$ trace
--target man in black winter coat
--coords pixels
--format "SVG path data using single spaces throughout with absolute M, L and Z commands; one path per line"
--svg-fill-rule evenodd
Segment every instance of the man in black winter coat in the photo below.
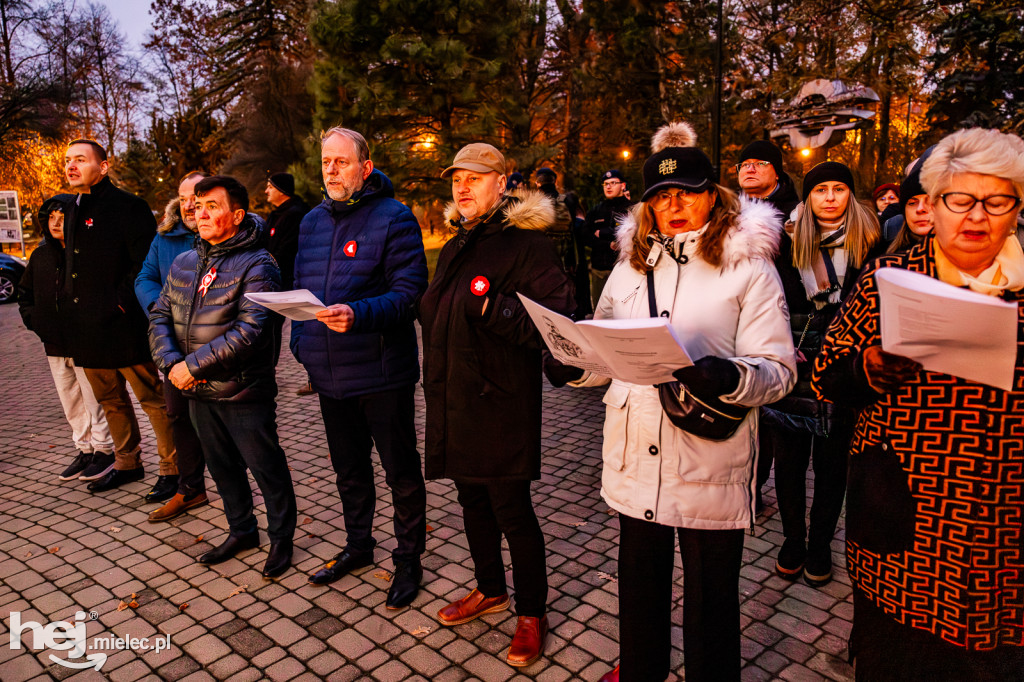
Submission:
M 134 284 L 156 232 L 156 220 L 145 201 L 114 186 L 108 176 L 109 166 L 104 148 L 92 140 L 72 140 L 65 154 L 65 177 L 79 195 L 65 219 L 65 271 L 60 303 L 68 348 L 75 365 L 83 368 L 96 398 L 103 408 L 115 446 L 114 456 L 96 457 L 80 477 L 92 481 L 87 488 L 92 492 L 105 491 L 144 477 L 141 454 L 141 432 L 126 386 L 128 382 L 154 429 L 159 457 L 159 476 L 146 501 L 161 501 L 175 493 L 178 481 L 175 450 L 160 378 L 150 356 L 146 337 L 147 319 L 134 293 Z
M 464 147 L 441 177 L 451 179 L 454 202 L 445 215 L 459 231 L 441 250 L 435 275 L 420 303 L 424 351 L 423 387 L 426 404 L 426 476 L 431 479 L 444 477 L 454 480 L 463 512 L 467 539 L 475 570 L 477 589 L 440 610 L 438 618 L 444 625 L 457 625 L 510 606 L 500 548 L 502 535 L 508 540 L 519 620 L 506 660 L 515 667 L 527 666 L 542 656 L 547 627 L 546 613 L 547 579 L 543 536 L 530 497 L 530 482 L 540 477 L 541 433 L 541 338 L 516 294 L 522 294 L 566 315 L 575 307 L 572 284 L 563 271 L 555 249 L 544 233 L 556 216 L 550 198 L 540 192 L 522 191 L 506 197 L 505 157 L 490 144 L 478 143 Z
M 267 249 L 278 263 L 281 273 L 282 290 L 291 290 L 293 286 L 295 261 L 298 250 L 299 230 L 302 220 L 309 211 L 308 205 L 296 195 L 294 177 L 287 173 L 278 173 L 270 176 L 265 189 L 266 198 L 274 207 L 267 219 Z M 274 335 L 274 356 L 276 364 L 280 354 L 284 317 L 275 313 L 272 316 Z
M 245 298 L 245 294 L 280 290 L 280 272 L 273 258 L 261 245 L 261 229 L 248 214 L 248 193 L 236 179 L 224 176 L 208 176 L 194 187 L 197 198 L 196 220 L 200 238 L 194 249 L 176 257 L 160 296 L 150 312 L 149 346 L 158 366 L 190 401 L 189 413 L 197 432 L 202 434 L 202 446 L 207 465 L 222 498 L 230 532 L 224 543 L 199 557 L 200 564 L 217 564 L 260 544 L 246 468 L 251 471 L 266 502 L 271 549 L 262 574 L 268 578 L 279 576 L 290 566 L 296 519 L 296 502 L 285 455 L 279 444 L 276 423 L 276 384 L 269 310 Z
M 592 306 L 596 306 L 608 278 L 617 260 L 618 253 L 615 249 L 617 225 L 628 211 L 632 203 L 625 195 L 626 185 L 623 175 L 616 169 L 609 169 L 602 176 L 602 188 L 605 199 L 588 213 L 584 231 L 591 249 L 590 264 L 590 293 Z

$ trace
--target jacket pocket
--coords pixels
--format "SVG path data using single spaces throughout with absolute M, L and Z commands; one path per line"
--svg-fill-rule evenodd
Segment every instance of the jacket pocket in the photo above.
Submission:
M 629 389 L 623 385 L 613 381 L 603 397 L 603 401 L 606 406 L 606 417 L 603 429 L 603 444 L 602 453 L 604 465 L 619 473 L 625 469 L 626 451 L 628 440 L 628 405 Z
M 900 553 L 912 547 L 915 535 L 916 503 L 910 491 L 907 476 L 896 453 L 885 445 L 870 445 L 863 451 L 851 456 L 849 474 L 847 500 L 847 537 L 867 550 L 881 554 Z

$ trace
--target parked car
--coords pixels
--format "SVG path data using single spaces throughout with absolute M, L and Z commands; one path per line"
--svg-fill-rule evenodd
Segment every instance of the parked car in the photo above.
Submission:
M 26 261 L 22 259 L 0 251 L 0 304 L 16 301 L 17 295 L 17 286 L 21 279 L 26 267 Z

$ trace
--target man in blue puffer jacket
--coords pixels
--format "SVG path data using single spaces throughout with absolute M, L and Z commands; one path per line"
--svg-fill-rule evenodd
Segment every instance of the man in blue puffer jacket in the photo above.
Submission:
M 205 487 L 205 462 L 198 437 L 188 415 L 188 404 L 182 393 L 164 376 L 163 380 L 164 396 L 175 444 L 179 477 L 160 477 L 154 489 L 145 499 L 150 502 L 169 500 L 166 504 L 150 513 L 149 522 L 163 522 L 172 520 L 191 509 L 208 503 Z M 196 200 L 194 189 L 196 184 L 205 177 L 205 173 L 193 171 L 185 175 L 179 183 L 178 196 L 169 203 L 139 274 L 135 281 L 135 293 L 144 311 L 148 314 L 159 297 L 174 259 L 179 255 L 192 249 L 195 241 L 197 225 L 195 216 Z
M 427 286 L 427 270 L 420 228 L 410 209 L 394 199 L 394 190 L 386 175 L 374 169 L 365 139 L 358 132 L 334 127 L 322 136 L 322 173 L 328 199 L 308 213 L 301 223 L 294 284 L 296 289 L 308 289 L 328 306 L 315 320 L 292 323 L 291 351 L 308 372 L 312 386 L 319 395 L 326 435 L 340 495 L 347 538 L 345 550 L 309 579 L 312 584 L 327 584 L 372 563 L 375 541 L 372 535 L 375 492 L 370 452 L 375 443 L 393 496 L 396 548 L 392 554 L 395 570 L 386 604 L 392 610 L 409 605 L 415 599 L 422 576 L 420 558 L 425 546 L 425 489 L 414 427 L 414 387 L 420 376 L 414 323 L 415 305 Z

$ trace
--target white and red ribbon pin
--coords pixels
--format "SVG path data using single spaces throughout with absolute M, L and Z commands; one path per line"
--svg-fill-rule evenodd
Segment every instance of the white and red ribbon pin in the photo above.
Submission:
M 477 276 L 472 280 L 470 285 L 471 291 L 474 295 L 481 296 L 485 295 L 489 289 L 490 285 L 489 281 L 483 276 Z
M 213 267 L 206 273 L 202 279 L 199 291 L 201 297 L 204 297 L 213 281 L 217 278 L 217 273 L 215 267 Z
M 357 249 L 357 243 L 354 241 L 350 241 L 345 244 L 343 248 L 343 252 L 349 257 L 354 257 L 356 253 Z
M 85 220 L 85 225 L 88 227 L 92 227 L 93 225 L 93 219 L 91 218 Z

